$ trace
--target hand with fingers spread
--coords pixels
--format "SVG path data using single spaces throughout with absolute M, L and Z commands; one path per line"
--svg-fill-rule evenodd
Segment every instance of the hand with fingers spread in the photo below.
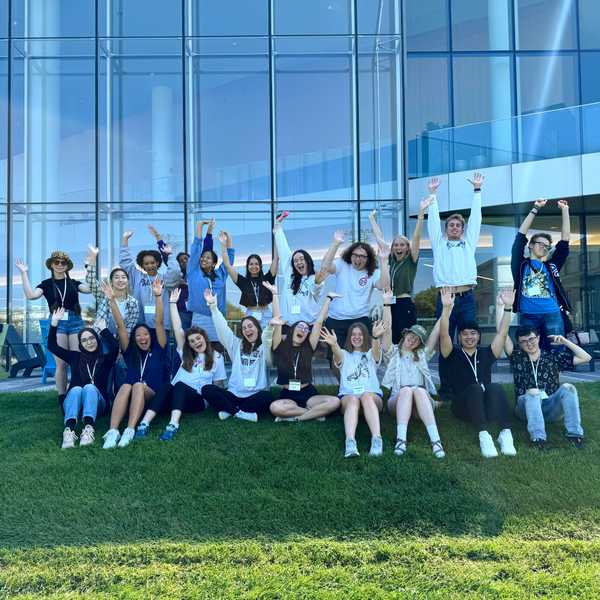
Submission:
M 264 288 L 265 287 L 268 291 L 270 291 L 272 295 L 278 295 L 277 286 L 267 281 L 262 280 L 262 284 Z
M 106 320 L 102 318 L 97 318 L 99 319 L 96 319 L 93 325 L 93 326 L 96 330 L 101 331 L 106 330 L 107 326 Z
M 330 346 L 335 346 L 337 343 L 337 337 L 334 330 L 329 330 L 322 326 L 320 333 L 320 340 Z
M 378 244 L 378 251 L 377 253 L 380 258 L 383 259 L 387 258 L 390 254 L 391 252 L 391 248 L 389 244 Z
M 275 327 L 280 327 L 286 324 L 286 323 L 287 322 L 280 317 L 274 317 L 270 319 L 269 324 Z
M 147 227 L 150 233 L 157 241 L 161 239 L 161 235 L 160 234 L 155 227 L 150 224 L 148 224 Z
M 395 297 L 392 291 L 393 290 L 388 289 L 384 291 L 383 290 L 382 295 L 384 305 L 388 305 L 396 303 L 395 302 Z
M 133 230 L 125 230 L 122 235 L 122 239 L 124 243 L 127 243 L 134 233 Z
M 163 289 L 163 284 L 159 277 L 156 277 L 154 281 L 152 283 L 152 287 L 153 293 L 155 297 L 159 297 L 162 295 Z
M 99 248 L 94 246 L 90 244 L 88 244 L 88 257 L 90 260 L 90 262 L 95 263 L 99 252 Z
M 344 231 L 340 230 L 336 230 L 334 233 L 333 237 L 333 241 L 337 244 L 343 244 L 345 241 L 345 235 Z
M 217 304 L 217 299 L 216 297 L 208 287 L 204 291 L 204 298 L 208 306 L 213 306 Z
M 212 234 L 213 231 L 216 225 L 216 220 L 217 219 L 213 218 L 208 222 L 207 234 Z
M 439 178 L 435 177 L 434 177 L 429 180 L 428 185 L 428 190 L 431 195 L 435 194 L 440 185 L 441 182 Z
M 114 291 L 112 287 L 106 279 L 101 282 L 101 288 L 107 300 L 110 302 L 115 299 L 114 298 Z
M 172 304 L 177 304 L 178 300 L 179 300 L 181 291 L 180 288 L 174 288 L 171 292 L 169 302 Z
M 483 183 L 484 177 L 481 173 L 477 172 L 476 171 L 473 175 L 473 179 L 467 179 L 473 186 L 474 189 L 477 190 L 481 189 Z
M 220 231 L 218 235 L 218 239 L 222 246 L 226 246 L 228 242 L 228 236 L 227 232 L 222 230 L 223 231 Z
M 374 339 L 378 339 L 386 332 L 388 328 L 388 324 L 384 321 L 380 320 L 381 321 L 376 321 L 373 325 L 372 332 L 372 336 Z
M 28 265 L 19 258 L 16 261 L 16 266 L 21 273 L 27 273 L 28 271 Z
M 505 288 L 501 290 L 499 295 L 503 304 L 504 304 L 505 308 L 510 308 L 513 306 L 515 295 L 514 289 L 510 288 Z
M 51 325 L 55 327 L 58 325 L 58 324 L 62 319 L 65 313 L 65 309 L 63 307 L 59 307 L 52 313 L 51 320 Z
M 443 309 L 452 309 L 454 305 L 455 300 L 455 296 L 454 292 L 452 292 L 451 288 L 445 287 L 440 290 L 440 296 Z

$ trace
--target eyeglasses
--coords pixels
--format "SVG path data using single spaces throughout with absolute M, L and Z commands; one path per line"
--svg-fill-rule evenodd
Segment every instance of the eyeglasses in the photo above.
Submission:
M 54 259 L 52 264 L 65 266 L 69 263 L 65 260 L 61 259 Z
M 367 254 L 352 253 L 351 256 L 356 258 L 365 259 L 365 261 L 368 257 Z
M 95 338 L 92 336 L 88 336 L 90 337 L 82 337 L 80 341 L 84 344 L 89 343 L 95 341 Z
M 530 337 L 525 339 L 519 340 L 519 344 L 522 345 L 531 345 L 537 340 L 537 336 L 532 336 Z
M 310 331 L 310 327 L 308 325 L 301 323 L 296 326 L 296 330 L 305 333 Z
M 553 245 L 540 241 L 534 241 L 536 242 L 532 242 L 532 244 L 536 244 L 540 246 L 546 250 L 549 250 L 552 246 Z

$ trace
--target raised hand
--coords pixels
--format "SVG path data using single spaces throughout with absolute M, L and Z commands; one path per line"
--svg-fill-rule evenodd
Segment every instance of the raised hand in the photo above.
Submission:
M 513 306 L 515 295 L 514 289 L 510 288 L 505 288 L 500 292 L 499 296 L 502 302 L 507 309 Z
M 557 203 L 558 207 L 562 210 L 569 210 L 569 205 L 567 201 L 565 200 L 559 200 Z
M 152 288 L 154 296 L 157 297 L 161 296 L 163 291 L 163 284 L 159 277 L 156 277 L 154 281 L 152 283 Z
M 270 319 L 269 324 L 275 327 L 276 326 L 282 326 L 286 324 L 286 321 L 284 320 L 280 317 L 274 317 Z
M 443 287 L 440 292 L 441 302 L 444 308 L 448 307 L 452 308 L 454 306 L 455 298 L 455 294 L 447 287 Z
M 107 328 L 107 324 L 105 319 L 101 318 L 98 318 L 94 323 L 94 328 L 98 330 L 98 331 L 102 331 Z
M 209 306 L 215 305 L 217 303 L 217 299 L 216 297 L 208 287 L 204 291 L 204 297 L 207 304 Z
M 213 218 L 211 220 L 207 222 L 208 226 L 207 230 L 207 234 L 212 234 L 213 231 L 216 225 L 216 220 L 217 219 Z
M 534 201 L 534 205 L 537 209 L 541 209 L 542 208 L 546 205 L 547 201 L 547 199 L 543 198 L 538 198 L 538 199 Z
M 28 265 L 25 263 L 19 258 L 16 261 L 16 266 L 22 274 L 28 272 Z
M 337 344 L 337 337 L 334 330 L 329 330 L 323 326 L 320 333 L 320 340 L 330 346 L 333 346 Z
M 279 224 L 281 224 L 289 215 L 289 211 L 285 210 L 284 210 L 276 216 L 275 222 Z
M 179 288 L 175 288 L 171 291 L 170 296 L 170 303 L 172 303 L 176 304 L 178 302 L 180 295 L 181 291 Z
M 98 247 L 93 246 L 90 244 L 88 244 L 88 251 L 87 258 L 86 262 L 89 264 L 95 264 L 97 260 L 97 258 L 99 251 Z
M 482 174 L 476 171 L 473 175 L 473 179 L 467 179 L 473 186 L 475 188 L 481 188 L 483 183 L 484 178 Z
M 395 302 L 395 297 L 393 293 L 390 289 L 388 289 L 384 291 L 383 290 L 382 295 L 384 305 L 389 304 L 394 304 Z
M 428 196 L 426 197 L 420 202 L 420 211 L 425 212 L 433 202 L 434 198 L 433 194 Z
M 338 231 L 335 231 L 333 237 L 333 241 L 336 243 L 341 244 L 345 242 L 345 235 L 344 231 L 340 230 L 336 230 Z
M 564 336 L 560 335 L 550 335 L 546 337 L 548 337 L 553 345 L 566 345 L 567 341 L 567 340 Z
M 376 221 L 377 215 L 377 210 L 375 209 L 369 213 L 369 220 L 372 222 Z
M 391 248 L 389 244 L 378 244 L 378 251 L 377 253 L 379 257 L 383 259 L 384 258 L 388 257 L 391 251 Z
M 222 246 L 226 246 L 228 240 L 228 236 L 227 232 L 223 231 L 220 231 L 218 235 L 218 239 Z
M 51 319 L 51 325 L 56 327 L 63 317 L 66 310 L 62 307 L 58 307 L 52 314 Z
M 379 338 L 386 332 L 388 328 L 388 324 L 385 322 L 381 320 L 374 322 L 372 329 L 372 337 L 375 338 Z
M 101 287 L 104 294 L 106 298 L 109 302 L 113 300 L 114 298 L 114 290 L 106 279 L 101 282 Z
M 128 242 L 131 237 L 132 237 L 134 233 L 133 230 L 128 230 L 124 232 L 123 233 L 122 238 L 124 242 Z
M 150 233 L 157 241 L 161 239 L 161 235 L 160 234 L 155 227 L 150 224 L 148 224 L 147 227 Z
M 277 286 L 267 281 L 262 280 L 262 285 L 274 295 L 277 295 L 278 291 L 277 290 Z
M 434 177 L 429 180 L 428 185 L 428 190 L 430 194 L 435 194 L 441 183 L 439 178 L 435 177 Z

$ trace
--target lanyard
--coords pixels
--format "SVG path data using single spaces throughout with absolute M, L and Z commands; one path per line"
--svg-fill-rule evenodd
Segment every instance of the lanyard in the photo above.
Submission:
M 463 353 L 467 359 L 470 367 L 474 375 L 476 383 L 480 384 L 478 377 L 476 366 L 477 362 L 477 349 L 475 352 L 474 357 L 474 361 L 472 362 L 468 354 L 461 347 L 461 349 Z
M 61 307 L 65 308 L 64 307 L 65 300 L 66 296 L 67 286 L 67 281 L 65 277 L 64 282 L 64 289 L 62 293 L 55 281 L 54 285 L 57 291 L 58 292 L 61 299 Z
M 294 380 L 297 380 L 297 369 L 300 356 L 300 352 L 299 351 L 296 355 L 296 356 L 293 367 L 294 369 Z
M 86 368 L 92 385 L 95 385 L 94 376 L 95 378 L 95 373 L 97 365 L 97 358 L 91 372 L 88 363 L 86 363 Z
M 207 281 L 207 283 L 211 292 L 212 294 L 213 292 L 213 288 L 212 281 L 209 277 L 205 275 L 205 277 Z
M 536 388 L 538 388 L 538 370 L 541 356 L 541 352 L 539 358 L 538 356 L 538 360 L 534 363 L 530 357 L 529 358 L 532 371 Z
M 147 361 L 149 356 L 151 356 L 151 352 L 148 352 L 145 357 L 143 363 L 140 357 L 140 382 L 144 383 L 143 378 L 143 377 L 145 370 Z
M 259 299 L 259 284 L 254 284 L 256 283 L 252 282 L 251 283 L 256 301 L 256 305 L 257 307 L 260 306 Z

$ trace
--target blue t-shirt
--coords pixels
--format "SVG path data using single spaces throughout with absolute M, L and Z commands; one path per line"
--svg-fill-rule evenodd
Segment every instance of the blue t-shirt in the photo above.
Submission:
M 133 385 L 135 383 L 142 381 L 156 393 L 161 386 L 169 380 L 169 374 L 167 358 L 167 351 L 161 347 L 157 340 L 153 339 L 151 347 L 148 353 L 138 350 L 136 353 L 133 340 L 123 355 L 127 368 L 127 374 L 126 383 Z M 140 374 L 143 368 L 143 375 Z
M 521 293 L 520 311 L 525 314 L 534 314 L 553 313 L 561 310 L 557 301 L 554 286 L 545 263 L 532 259 L 525 267 L 523 274 L 523 279 Z

